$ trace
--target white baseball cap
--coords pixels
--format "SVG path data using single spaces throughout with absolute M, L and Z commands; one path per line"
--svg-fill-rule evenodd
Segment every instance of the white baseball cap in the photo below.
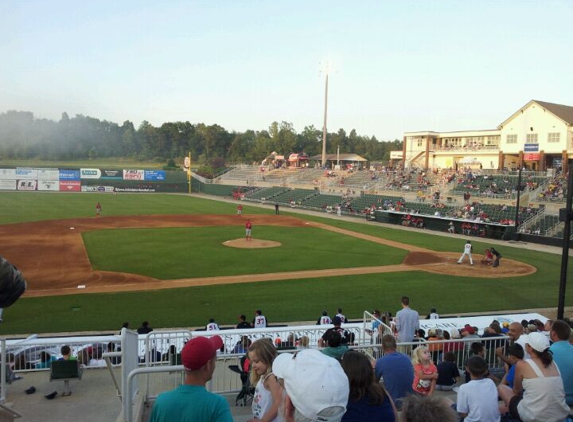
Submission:
M 550 347 L 549 340 L 547 336 L 541 333 L 537 332 L 533 332 L 523 336 L 525 338 L 524 343 L 529 345 L 535 350 L 540 353 L 544 352 L 548 348 Z
M 340 420 L 341 416 L 345 413 L 349 395 L 349 381 L 339 362 L 335 359 L 327 356 L 316 349 L 307 349 L 294 354 L 288 353 L 280 354 L 274 361 L 272 367 L 273 373 L 279 378 L 283 379 L 285 388 L 295 408 L 305 417 L 315 421 L 327 422 Z M 341 410 L 336 415 L 324 416 L 318 416 L 321 411 L 338 406 Z

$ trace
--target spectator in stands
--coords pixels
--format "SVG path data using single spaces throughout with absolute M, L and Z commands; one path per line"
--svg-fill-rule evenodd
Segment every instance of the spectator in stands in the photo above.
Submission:
M 297 344 L 297 349 L 308 349 L 309 347 L 310 340 L 308 336 L 303 336 L 299 338 Z
M 216 365 L 216 352 L 224 345 L 220 336 L 209 337 L 196 337 L 187 342 L 181 353 L 181 358 L 184 369 L 184 383 L 174 390 L 159 394 L 153 407 L 149 422 L 160 422 L 182 420 L 211 420 L 219 422 L 233 422 L 233 420 L 227 400 L 221 396 L 208 392 L 205 388 L 205 384 L 212 378 Z
M 568 342 L 571 334 L 571 327 L 564 320 L 557 320 L 553 322 L 550 332 L 550 338 L 553 343 L 550 348 L 554 360 L 559 370 L 564 386 L 566 397 L 566 401 L 569 406 L 573 406 L 573 346 Z
M 98 346 L 93 348 L 92 350 L 93 350 L 92 356 L 88 363 L 88 366 L 106 366 L 106 362 L 103 358 L 103 349 L 102 345 L 98 345 Z M 160 360 L 161 359 L 160 355 L 158 360 L 157 358 L 156 361 Z
M 443 339 L 443 332 L 441 329 L 437 329 L 431 328 L 428 332 L 428 336 L 427 341 L 429 342 L 428 347 L 432 355 L 432 359 L 435 365 L 441 360 L 441 358 L 444 344 L 441 342 Z
M 464 419 L 465 422 L 500 422 L 500 414 L 498 404 L 498 395 L 496 387 L 493 381 L 485 377 L 488 371 L 488 366 L 486 360 L 479 356 L 472 356 L 467 360 L 466 367 L 471 376 L 471 381 L 459 387 L 457 399 L 457 410 Z
M 241 314 L 238 319 L 239 319 L 239 323 L 237 324 L 236 329 L 244 329 L 251 328 L 251 323 L 250 325 L 247 321 L 246 323 L 246 316 L 243 314 Z
M 147 334 L 154 330 L 150 327 L 149 326 L 149 322 L 147 321 L 143 321 L 142 325 L 137 329 L 137 333 L 140 334 Z
M 328 356 L 336 359 L 341 360 L 343 355 L 349 350 L 347 344 L 342 344 L 342 337 L 340 332 L 334 330 L 329 332 L 327 340 L 328 347 L 320 349 L 321 352 Z
M 402 410 L 400 417 L 400 422 L 427 422 L 431 421 L 450 422 L 460 422 L 457 413 L 451 407 L 451 400 L 435 397 L 433 397 L 412 395 L 404 400 Z
M 524 359 L 524 350 L 520 344 L 514 343 L 508 349 L 509 356 L 513 357 L 516 363 Z M 515 372 L 516 365 L 512 365 L 506 372 L 502 379 L 500 384 L 509 386 L 512 390 L 514 386 Z
M 328 344 L 328 340 L 330 337 L 330 333 L 334 331 L 339 332 L 341 336 L 341 344 L 347 345 L 353 343 L 353 337 L 352 333 L 351 333 L 346 330 L 342 329 L 341 324 L 341 317 L 335 316 L 332 321 L 334 327 L 327 329 L 318 342 L 319 347 L 324 347 Z
M 57 360 L 76 360 L 76 357 L 73 357 L 71 351 L 71 347 L 68 345 L 63 345 L 61 348 L 61 353 L 62 357 Z
M 342 312 L 342 308 L 337 308 L 337 312 L 336 316 L 340 318 L 342 324 L 343 323 L 347 323 L 348 321 L 346 317 Z
M 279 406 L 281 401 L 282 388 L 272 370 L 272 364 L 277 355 L 276 349 L 271 341 L 267 338 L 256 340 L 248 349 L 248 355 L 251 362 L 251 372 L 250 376 L 251 384 L 255 386 L 254 398 L 252 402 L 252 410 L 253 418 L 248 420 L 248 422 L 255 422 L 261 420 L 272 422 L 278 422 L 281 418 L 277 418 Z
M 266 318 L 262 313 L 263 312 L 259 309 L 255 311 L 255 316 L 252 322 L 252 327 L 255 328 L 265 328 L 268 326 L 268 322 Z
M 436 390 L 449 391 L 453 389 L 455 385 L 460 379 L 460 375 L 458 367 L 456 363 L 456 355 L 452 352 L 445 352 L 443 356 L 444 356 L 444 360 L 437 365 L 438 377 L 436 381 Z
M 460 331 L 462 338 L 466 339 L 473 338 L 479 338 L 476 327 L 474 327 L 468 324 L 466 324 Z
M 436 308 L 432 307 L 430 310 L 429 314 L 426 317 L 426 319 L 439 319 L 439 315 L 437 312 Z
M 220 329 L 214 318 L 210 318 L 208 323 L 206 326 L 206 331 L 216 331 L 220 330 Z
M 330 317 L 328 315 L 328 311 L 323 309 L 322 314 L 318 319 L 317 321 L 317 325 L 328 325 L 332 323 L 332 321 Z
M 50 368 L 52 362 L 56 360 L 57 359 L 48 352 L 42 351 L 39 356 L 40 356 L 40 362 L 39 362 L 35 365 L 35 369 L 41 369 Z
M 252 343 L 248 336 L 241 336 L 241 338 L 235 345 L 233 349 L 232 353 L 237 354 L 242 354 L 246 353 L 248 348 Z
M 402 306 L 402 310 L 398 311 L 396 315 L 396 328 L 398 332 L 398 342 L 412 342 L 415 336 L 416 329 L 419 329 L 419 315 L 417 311 L 411 309 L 409 305 L 409 297 L 403 296 L 401 300 Z
M 412 385 L 414 380 L 414 371 L 409 357 L 404 354 L 397 351 L 396 338 L 392 335 L 388 334 L 382 337 L 382 348 L 384 355 L 376 361 L 375 368 L 375 376 L 376 380 L 382 379 L 385 387 L 391 396 L 398 408 L 401 408 L 403 398 L 413 393 Z
M 431 396 L 435 389 L 436 381 L 438 377 L 437 369 L 435 365 L 432 361 L 432 356 L 430 350 L 425 346 L 418 346 L 412 353 L 412 363 L 414 370 L 414 379 L 412 387 L 416 393 L 426 396 Z
M 342 367 L 348 378 L 350 387 L 347 410 L 342 419 L 342 422 L 360 422 L 370 420 L 374 420 L 382 422 L 393 422 L 397 420 L 397 411 L 391 398 L 381 385 L 374 378 L 374 374 L 370 360 L 366 355 L 357 351 L 348 351 L 341 362 Z
M 557 367 L 549 350 L 549 339 L 541 333 L 530 333 L 525 340 L 526 351 L 532 358 L 517 362 L 515 372 L 515 381 L 513 390 L 503 384 L 498 387 L 498 392 L 510 414 L 511 418 L 527 421 L 545 421 L 550 422 L 565 421 L 569 412 L 569 407 L 566 403 L 563 383 Z
M 513 322 L 509 325 L 509 329 L 507 334 L 509 338 L 509 345 L 516 343 L 520 344 L 524 350 L 525 354 L 524 358 L 529 360 L 529 356 L 525 347 L 525 336 L 523 336 L 523 326 L 518 322 Z M 516 364 L 516 360 L 510 356 L 506 356 L 506 347 L 501 346 L 496 349 L 496 356 L 506 364 L 509 366 Z
M 273 363 L 273 371 L 283 385 L 286 393 L 283 397 L 282 409 L 285 422 L 312 421 L 326 420 L 330 422 L 339 422 L 346 411 L 346 407 L 349 397 L 349 381 L 339 362 L 322 354 L 317 350 L 310 349 L 301 351 L 295 355 L 288 353 L 280 354 Z

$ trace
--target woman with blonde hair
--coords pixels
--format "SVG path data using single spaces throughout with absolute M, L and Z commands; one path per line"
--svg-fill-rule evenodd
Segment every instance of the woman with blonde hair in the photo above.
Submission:
M 276 378 L 272 373 L 272 364 L 277 355 L 277 351 L 271 340 L 266 338 L 255 341 L 248 349 L 248 354 L 251 364 L 251 372 L 250 376 L 251 384 L 256 386 L 252 404 L 252 408 L 253 418 L 248 420 L 248 422 L 277 422 L 282 420 L 278 415 L 278 410 L 281 399 L 282 389 Z

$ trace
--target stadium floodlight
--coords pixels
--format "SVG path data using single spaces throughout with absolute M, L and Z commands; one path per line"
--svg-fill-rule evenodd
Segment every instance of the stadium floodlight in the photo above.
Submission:
M 328 98 L 328 86 L 329 74 L 332 70 L 332 66 L 330 62 L 326 61 L 320 63 L 320 72 L 325 74 L 325 85 L 324 108 L 323 136 L 322 145 L 322 149 L 321 164 L 324 169 L 326 162 L 326 147 L 327 125 L 327 120 Z

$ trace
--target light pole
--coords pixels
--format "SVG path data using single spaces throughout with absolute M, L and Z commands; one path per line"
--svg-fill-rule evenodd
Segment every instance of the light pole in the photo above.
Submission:
M 324 168 L 326 164 L 326 146 L 327 126 L 327 122 L 328 88 L 329 64 L 325 63 L 322 70 L 325 74 L 325 86 L 324 109 L 324 117 L 323 128 L 322 151 L 322 158 L 321 156 L 322 167 Z

